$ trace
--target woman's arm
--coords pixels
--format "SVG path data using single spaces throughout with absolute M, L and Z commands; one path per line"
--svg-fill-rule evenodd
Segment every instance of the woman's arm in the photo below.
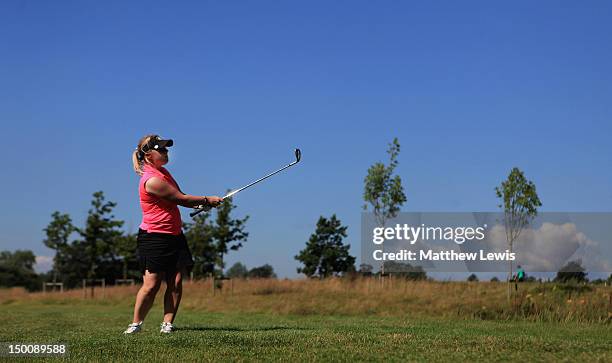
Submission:
M 152 177 L 145 182 L 145 190 L 150 193 L 173 203 L 186 207 L 194 207 L 200 205 L 209 205 L 213 207 L 217 206 L 222 202 L 222 198 L 214 196 L 197 196 L 185 194 L 179 190 L 158 177 Z

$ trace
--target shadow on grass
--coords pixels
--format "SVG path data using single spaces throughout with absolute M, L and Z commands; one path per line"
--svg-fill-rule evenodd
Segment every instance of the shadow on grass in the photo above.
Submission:
M 233 331 L 237 332 L 260 331 L 268 331 L 291 330 L 310 330 L 306 328 L 296 327 L 275 326 L 267 327 L 239 328 L 237 327 L 216 327 L 194 326 L 187 326 L 183 327 L 177 327 L 176 330 L 179 331 Z

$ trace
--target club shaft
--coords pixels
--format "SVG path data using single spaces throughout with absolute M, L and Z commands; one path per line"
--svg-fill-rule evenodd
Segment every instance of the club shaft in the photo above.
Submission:
M 230 197 L 235 194 L 256 184 L 272 176 L 289 167 L 295 164 L 295 162 L 294 162 L 290 164 L 289 164 L 284 167 L 273 172 L 253 182 L 238 189 L 231 192 L 225 196 L 224 195 L 224 199 Z
M 243 190 L 248 188 L 274 175 L 296 164 L 299 161 L 295 161 L 271 173 L 267 174 L 267 175 L 240 188 L 229 193 L 222 198 L 224 199 L 230 197 L 238 193 Z M 205 206 L 206 207 L 204 207 L 196 210 L 190 213 L 191 218 L 192 217 L 198 214 L 203 211 L 211 209 Z

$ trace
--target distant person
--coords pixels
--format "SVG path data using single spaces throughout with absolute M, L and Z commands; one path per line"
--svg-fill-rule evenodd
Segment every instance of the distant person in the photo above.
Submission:
M 525 279 L 525 272 L 521 265 L 518 265 L 517 268 L 517 281 L 519 282 L 523 282 Z
M 164 312 L 160 333 L 171 333 L 174 329 L 173 323 L 176 317 L 182 294 L 182 278 L 189 273 L 194 263 L 185 237 L 182 231 L 182 221 L 178 206 L 195 207 L 202 205 L 217 206 L 222 202 L 221 198 L 214 196 L 197 196 L 184 194 L 168 170 L 163 167 L 168 161 L 168 147 L 173 146 L 173 140 L 163 139 L 157 135 L 147 135 L 140 140 L 136 149 L 133 153 L 133 164 L 135 172 L 140 176 L 138 190 L 143 217 L 137 237 L 137 245 L 141 272 L 143 273 L 143 284 L 137 293 L 132 324 L 123 333 L 132 334 L 141 331 L 142 324 L 153 303 L 162 281 L 166 282 L 166 290 L 164 296 Z
M 524 282 L 525 278 L 525 272 L 521 265 L 518 265 L 517 268 L 517 272 L 515 276 L 514 275 L 515 287 L 515 291 L 519 290 L 518 289 L 518 283 L 520 282 Z

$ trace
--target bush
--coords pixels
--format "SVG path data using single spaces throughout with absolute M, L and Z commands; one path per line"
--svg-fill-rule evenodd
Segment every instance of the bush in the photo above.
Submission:
M 265 265 L 251 269 L 248 273 L 248 277 L 253 278 L 276 278 L 276 274 L 275 274 L 272 266 L 268 264 L 265 264 Z
M 570 261 L 557 272 L 557 277 L 553 280 L 556 282 L 562 282 L 562 283 L 571 281 L 580 282 L 584 282 L 588 281 L 586 277 L 587 274 L 582 266 L 580 261 Z
M 246 266 L 240 262 L 236 262 L 233 266 L 228 269 L 226 273 L 226 276 L 230 278 L 245 278 L 247 277 L 249 272 Z
M 27 290 L 32 291 L 39 290 L 41 285 L 41 279 L 34 271 L 33 267 L 35 263 L 35 256 L 32 251 L 26 250 L 18 250 L 14 252 L 4 251 L 0 252 L 0 287 L 25 287 Z

